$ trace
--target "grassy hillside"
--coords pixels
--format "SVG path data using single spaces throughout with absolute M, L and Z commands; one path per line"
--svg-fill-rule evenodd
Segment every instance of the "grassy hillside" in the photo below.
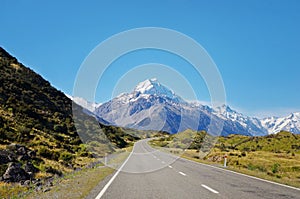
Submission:
M 20 164 L 23 169 L 29 161 L 38 170 L 33 178 L 42 178 L 65 173 L 85 166 L 91 162 L 95 161 L 95 157 L 99 157 L 107 152 L 112 152 L 118 149 L 129 146 L 139 138 L 127 134 L 124 129 L 116 127 L 106 126 L 102 125 L 102 131 L 99 127 L 99 123 L 92 117 L 82 112 L 82 108 L 74 104 L 73 111 L 77 111 L 76 118 L 72 118 L 72 101 L 68 98 L 60 91 L 51 86 L 50 83 L 34 72 L 17 61 L 17 59 L 8 54 L 4 49 L 0 47 L 0 160 L 4 159 L 0 163 L 0 176 L 2 176 L 8 167 L 10 161 Z M 14 160 L 7 160 L 8 153 L 12 156 Z M 18 150 L 26 151 L 22 155 L 18 154 Z M 75 128 L 74 119 L 76 119 L 78 125 Z M 28 157 L 27 153 L 31 153 L 32 157 Z M 13 143 L 19 145 L 11 145 Z
M 187 158 L 206 163 L 219 165 L 219 166 L 223 165 L 225 154 L 228 158 L 228 168 L 234 170 L 281 183 L 288 184 L 293 186 L 300 187 L 300 135 L 298 135 L 283 131 L 278 134 L 258 137 L 254 137 L 239 135 L 231 135 L 227 137 L 212 137 L 203 131 L 199 132 L 188 130 L 176 135 L 172 135 L 151 141 L 151 144 L 156 147 L 164 147 L 163 150 L 179 154 Z

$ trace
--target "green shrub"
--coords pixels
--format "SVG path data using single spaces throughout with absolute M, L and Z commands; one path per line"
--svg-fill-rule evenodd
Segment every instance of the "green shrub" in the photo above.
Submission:
M 267 172 L 267 169 L 263 166 L 257 166 L 257 169 L 262 172 Z
M 58 161 L 60 156 L 60 152 L 58 151 L 52 151 L 52 154 L 51 159 L 54 160 Z
M 281 164 L 275 163 L 272 167 L 272 173 L 277 173 L 279 171 L 280 165 Z
M 71 162 L 73 158 L 73 155 L 71 153 L 64 151 L 66 152 L 62 152 L 60 155 L 59 159 L 65 162 Z
M 0 176 L 2 176 L 5 172 L 8 166 L 6 165 L 8 164 L 4 164 L 0 165 Z
M 47 148 L 43 146 L 40 148 L 39 149 L 37 154 L 43 157 L 48 159 L 52 159 L 52 152 Z
M 256 169 L 256 166 L 250 163 L 250 165 L 249 163 L 247 167 L 249 171 L 250 169 L 252 171 Z
M 55 174 L 59 176 L 62 176 L 63 173 L 62 172 L 58 170 L 53 168 L 54 167 L 48 166 L 47 167 L 46 165 L 45 170 L 47 173 Z

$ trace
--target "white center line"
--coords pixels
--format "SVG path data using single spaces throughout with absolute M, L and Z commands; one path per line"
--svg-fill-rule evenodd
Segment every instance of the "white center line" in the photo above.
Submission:
M 216 194 L 220 193 L 219 192 L 203 184 L 201 186 L 212 192 Z
M 167 167 L 172 168 L 174 168 L 170 165 Z
M 182 172 L 180 172 L 178 173 L 184 176 L 186 176 L 186 174 Z

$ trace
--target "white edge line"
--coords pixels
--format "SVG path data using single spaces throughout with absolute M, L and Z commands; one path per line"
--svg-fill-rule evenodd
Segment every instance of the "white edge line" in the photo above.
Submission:
M 273 184 L 284 187 L 292 189 L 299 191 L 300 191 L 300 188 L 295 187 L 279 183 L 275 182 L 260 178 L 237 172 L 225 169 L 218 167 L 213 166 L 211 165 L 198 162 L 184 158 L 180 157 L 164 152 L 160 151 L 161 152 L 166 154 L 177 159 L 181 159 L 184 160 L 201 165 L 217 169 L 228 172 L 232 173 L 246 177 L 261 181 Z
M 227 170 L 222 168 L 216 167 L 211 165 L 198 162 L 194 161 L 184 158 L 178 157 L 181 159 L 186 160 L 190 162 L 202 165 L 213 168 L 228 172 L 243 176 L 258 180 L 281 186 L 288 188 L 289 188 L 300 191 L 300 188 L 293 187 L 288 185 L 283 184 L 271 181 L 256 177 L 241 173 L 235 172 L 236 171 Z
M 104 194 L 108 188 L 120 172 L 127 162 L 133 153 L 134 149 L 134 146 L 136 145 L 134 145 L 132 150 L 130 154 L 121 166 L 114 175 L 109 181 L 103 188 L 99 194 L 97 195 L 95 199 L 100 199 Z
M 180 172 L 178 173 L 184 176 L 186 176 L 186 174 L 182 172 Z
M 220 193 L 219 192 L 207 186 L 208 185 L 201 184 L 201 186 L 212 192 L 216 194 Z
M 300 188 L 295 187 L 279 183 L 275 182 L 260 178 L 237 172 L 225 169 L 218 167 L 213 166 L 211 165 L 198 162 L 194 161 L 184 158 L 173 155 L 162 151 L 159 152 L 161 152 L 166 154 L 177 159 L 180 159 L 184 160 L 201 165 L 217 169 L 228 172 L 243 176 L 257 180 L 273 184 L 284 187 L 292 189 L 299 191 L 300 191 Z M 160 150 L 156 150 L 158 151 Z

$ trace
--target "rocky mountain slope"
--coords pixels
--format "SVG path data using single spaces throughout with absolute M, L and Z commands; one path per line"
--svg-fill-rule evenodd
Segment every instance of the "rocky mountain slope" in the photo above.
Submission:
M 0 161 L 0 180 L 7 182 L 14 181 L 14 179 L 24 180 L 47 177 L 71 171 L 77 168 L 81 168 L 94 161 L 96 156 L 100 156 L 107 152 L 111 152 L 118 148 L 126 147 L 137 138 L 128 134 L 121 128 L 103 125 L 101 130 L 99 127 L 99 122 L 92 116 L 85 113 L 84 109 L 71 101 L 65 94 L 51 86 L 51 84 L 33 71 L 25 66 L 0 47 Z M 75 129 L 74 119 L 78 122 Z M 75 119 L 72 110 L 77 113 Z M 31 169 L 25 169 L 30 165 Z M 79 138 L 79 134 L 84 135 Z

